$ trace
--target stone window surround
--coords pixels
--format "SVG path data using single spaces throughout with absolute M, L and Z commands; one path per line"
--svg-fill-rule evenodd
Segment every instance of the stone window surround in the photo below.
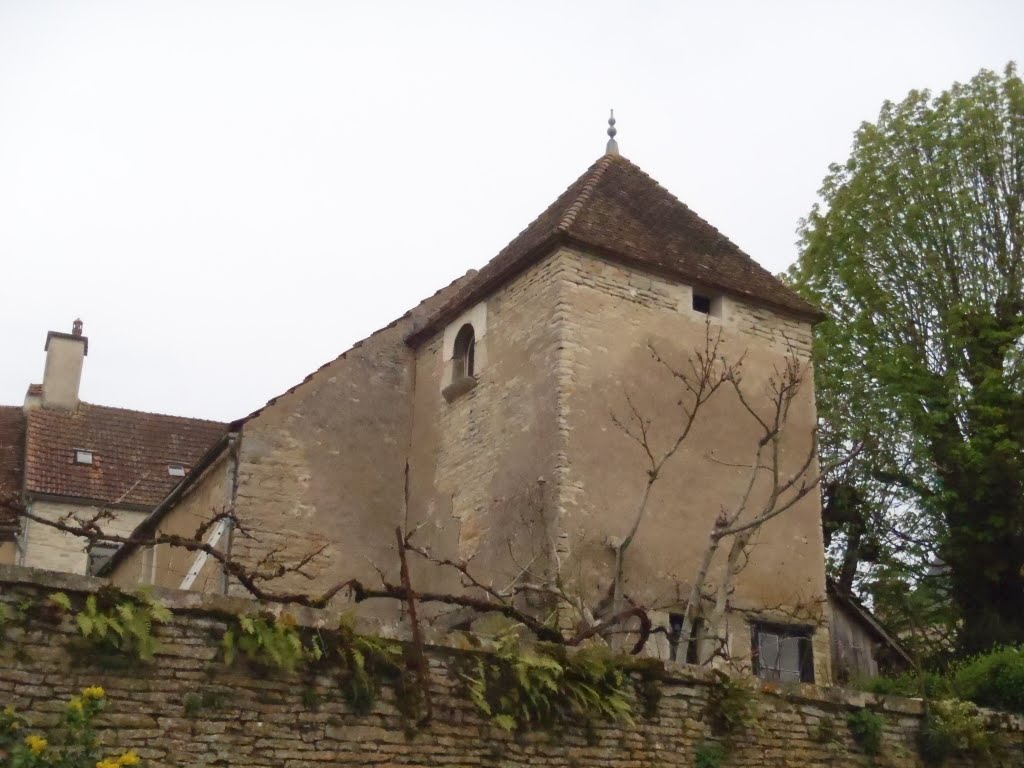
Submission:
M 486 301 L 482 301 L 465 312 L 447 325 L 443 333 L 441 355 L 442 369 L 440 379 L 442 396 L 450 403 L 475 387 L 480 375 L 487 367 L 487 308 Z M 474 335 L 474 372 L 472 377 L 461 376 L 456 378 L 455 351 L 455 342 L 459 332 L 465 325 L 471 325 Z

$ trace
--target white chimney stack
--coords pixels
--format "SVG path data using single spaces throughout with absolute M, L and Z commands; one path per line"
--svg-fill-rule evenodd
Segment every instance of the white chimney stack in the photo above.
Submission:
M 71 334 L 53 331 L 48 332 L 44 349 L 47 353 L 42 388 L 42 406 L 75 410 L 79 402 L 79 389 L 84 359 L 88 350 L 88 339 L 82 335 L 83 325 L 81 319 L 75 319 Z

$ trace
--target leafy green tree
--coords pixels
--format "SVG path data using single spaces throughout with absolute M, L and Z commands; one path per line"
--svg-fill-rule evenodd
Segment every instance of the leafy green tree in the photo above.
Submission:
M 934 97 L 926 91 L 912 91 L 902 103 L 885 103 L 877 121 L 860 126 L 848 162 L 830 167 L 817 204 L 803 225 L 803 254 L 789 276 L 794 285 L 830 315 L 818 328 L 817 380 L 820 412 L 827 426 L 823 450 L 837 450 L 854 439 L 869 438 L 862 460 L 839 480 L 853 487 L 845 495 L 859 506 L 833 525 L 847 546 L 856 527 L 884 550 L 890 569 L 909 568 L 914 585 L 927 578 L 946 580 L 955 610 L 960 652 L 975 653 L 998 643 L 1024 642 L 1024 255 L 1024 84 L 1011 63 L 1001 75 L 987 71 Z

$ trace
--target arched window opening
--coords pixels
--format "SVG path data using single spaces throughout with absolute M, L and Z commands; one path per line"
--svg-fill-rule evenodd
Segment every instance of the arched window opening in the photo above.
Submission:
M 467 323 L 461 327 L 455 339 L 453 351 L 454 380 L 465 377 L 473 378 L 475 371 L 474 365 L 475 343 L 475 336 L 473 326 Z

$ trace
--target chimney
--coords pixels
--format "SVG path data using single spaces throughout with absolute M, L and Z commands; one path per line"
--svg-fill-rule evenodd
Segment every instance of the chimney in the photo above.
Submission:
M 48 332 L 44 349 L 47 353 L 42 388 L 42 406 L 75 410 L 79 402 L 79 389 L 84 358 L 88 350 L 88 339 L 82 335 L 83 325 L 81 319 L 75 319 L 71 334 L 53 331 Z

